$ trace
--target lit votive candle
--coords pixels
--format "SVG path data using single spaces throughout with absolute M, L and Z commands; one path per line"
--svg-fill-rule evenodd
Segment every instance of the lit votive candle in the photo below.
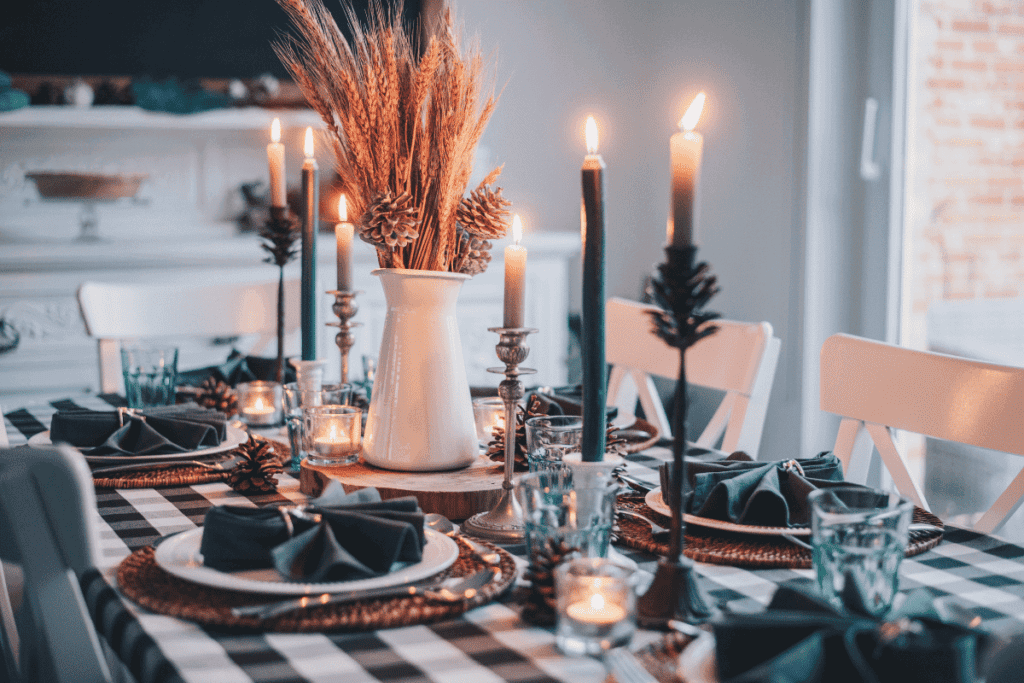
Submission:
M 282 386 L 275 382 L 257 381 L 238 385 L 238 394 L 239 416 L 242 422 L 252 427 L 266 427 L 279 425 L 282 421 Z
M 505 407 L 504 402 L 501 398 L 493 397 L 473 398 L 473 407 L 477 436 L 480 444 L 486 446 L 494 437 L 493 433 L 496 428 L 504 428 L 505 420 Z
M 361 410 L 350 406 L 322 405 L 303 409 L 304 432 L 303 437 L 306 442 L 307 460 L 314 465 L 336 465 L 349 464 L 358 461 L 361 445 Z
M 629 569 L 600 558 L 577 558 L 561 565 L 556 571 L 557 616 L 556 643 L 565 654 L 594 656 L 610 649 L 628 644 L 635 630 L 635 597 L 632 573 Z

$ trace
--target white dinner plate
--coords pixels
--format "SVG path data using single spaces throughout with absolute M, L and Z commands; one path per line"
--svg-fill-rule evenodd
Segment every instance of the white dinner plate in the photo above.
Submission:
M 151 455 L 85 455 L 87 462 L 94 464 L 109 464 L 174 462 L 180 460 L 193 460 L 225 452 L 233 449 L 247 441 L 248 436 L 245 430 L 228 425 L 226 429 L 226 438 L 221 444 L 215 447 L 179 453 L 175 453 Z M 27 441 L 29 446 L 38 447 L 51 445 L 50 432 L 46 431 L 36 434 Z
M 387 587 L 425 579 L 435 575 L 451 566 L 460 554 L 458 544 L 451 538 L 432 529 L 425 529 L 426 541 L 420 562 L 403 566 L 379 577 L 339 582 L 303 583 L 285 580 L 275 569 L 268 569 L 225 572 L 204 566 L 200 548 L 203 531 L 201 527 L 169 537 L 156 547 L 155 562 L 167 572 L 186 581 L 217 588 L 265 594 L 288 595 L 300 595 Z
M 717 669 L 714 634 L 706 631 L 685 648 L 680 655 L 678 661 L 678 674 L 680 678 L 688 683 L 718 683 L 719 679 Z
M 811 536 L 811 527 L 779 527 L 748 525 L 734 523 L 728 521 L 712 519 L 684 513 L 684 521 L 688 524 L 725 531 L 756 535 L 778 535 Z M 663 499 L 660 486 L 647 493 L 645 497 L 645 502 L 652 510 L 666 516 L 671 516 L 671 510 Z

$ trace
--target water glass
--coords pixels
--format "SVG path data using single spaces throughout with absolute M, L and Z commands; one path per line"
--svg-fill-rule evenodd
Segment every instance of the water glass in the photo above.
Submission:
M 813 563 L 820 593 L 835 606 L 882 617 L 890 609 L 898 589 L 898 570 L 907 546 L 913 503 L 901 495 L 860 487 L 840 486 L 816 490 L 807 497 L 812 510 Z
M 245 424 L 251 427 L 264 427 L 277 426 L 281 424 L 283 414 L 282 405 L 282 388 L 279 383 L 268 381 L 254 381 L 241 384 L 237 386 L 239 419 Z
M 305 451 L 302 435 L 303 423 L 302 408 L 324 405 L 346 405 L 350 403 L 352 391 L 351 384 L 323 385 L 319 391 L 304 391 L 300 389 L 297 383 L 287 383 L 283 388 L 285 416 L 292 456 L 290 464 L 291 471 L 298 472 L 302 459 L 309 454 Z
M 122 367 L 128 408 L 141 408 L 175 404 L 178 351 L 177 347 L 154 347 L 130 346 L 121 348 Z
M 528 474 L 521 477 L 516 487 L 516 494 L 523 510 L 528 556 L 532 558 L 550 543 L 563 543 L 578 550 L 584 557 L 606 557 L 614 515 L 614 507 L 617 483 L 608 473 L 594 473 L 574 487 L 572 470 L 568 468 L 556 468 Z
M 556 644 L 565 653 L 572 656 L 595 656 L 613 648 L 627 645 L 636 629 L 636 601 L 633 571 L 602 558 L 576 558 L 560 565 L 555 571 L 556 605 Z
M 315 465 L 342 465 L 357 462 L 361 448 L 362 411 L 358 408 L 339 405 L 321 405 L 303 408 L 302 413 L 303 450 L 309 463 Z
M 505 420 L 505 408 L 504 401 L 498 397 L 481 397 L 472 400 L 476 430 L 478 441 L 482 446 L 486 446 L 493 438 L 493 429 L 498 428 L 504 428 Z
M 527 456 L 530 473 L 560 467 L 564 457 L 568 454 L 580 451 L 583 420 L 581 416 L 541 416 L 528 419 L 525 424 L 527 445 Z

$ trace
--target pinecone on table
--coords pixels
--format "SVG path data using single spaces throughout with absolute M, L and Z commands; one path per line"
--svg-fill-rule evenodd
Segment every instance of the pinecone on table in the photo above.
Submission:
M 213 377 L 209 377 L 201 384 L 195 397 L 196 402 L 201 406 L 220 411 L 230 418 L 238 413 L 237 395 L 234 389 L 222 381 L 218 381 Z
M 530 564 L 523 577 L 531 583 L 522 611 L 522 616 L 526 621 L 539 625 L 552 625 L 555 621 L 556 596 L 555 591 L 555 571 L 559 564 L 579 554 L 579 548 L 567 544 L 564 540 L 547 538 L 544 542 L 543 547 L 534 552 L 530 559 Z
M 492 258 L 490 251 L 493 246 L 491 242 L 475 236 L 459 225 L 457 231 L 457 249 L 454 261 L 457 265 L 457 272 L 473 276 L 485 272 Z
M 514 457 L 514 471 L 527 471 L 529 467 L 527 456 L 527 449 L 525 421 L 530 418 L 547 415 L 542 403 L 532 394 L 526 408 L 516 405 L 516 423 Z M 497 426 L 493 431 L 491 440 L 488 445 L 487 456 L 494 461 L 503 463 L 505 456 L 505 429 Z
M 257 440 L 254 435 L 250 435 L 249 440 L 244 444 L 235 449 L 234 453 L 243 459 L 230 471 L 228 481 L 230 487 L 241 493 L 264 493 L 277 490 L 278 481 L 277 476 L 284 471 L 277 455 L 273 452 L 271 443 L 265 440 Z
M 406 246 L 418 237 L 418 221 L 415 208 L 412 204 L 412 197 L 407 192 L 395 197 L 389 190 L 376 195 L 360 219 L 359 231 L 361 239 L 380 249 L 395 251 Z
M 472 235 L 486 240 L 501 238 L 506 234 L 508 227 L 509 206 L 512 204 L 501 195 L 502 189 L 482 185 L 462 199 L 456 210 L 456 220 L 467 231 Z

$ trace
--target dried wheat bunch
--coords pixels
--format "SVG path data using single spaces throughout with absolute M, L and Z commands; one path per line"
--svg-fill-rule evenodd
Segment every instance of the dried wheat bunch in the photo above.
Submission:
M 296 32 L 275 44 L 275 50 L 309 102 L 326 123 L 340 181 L 347 190 L 350 209 L 358 216 L 371 215 L 375 198 L 409 196 L 415 213 L 416 226 L 401 233 L 403 239 L 380 243 L 381 222 L 360 228 L 365 240 L 377 243 L 380 267 L 452 271 L 458 250 L 456 215 L 472 170 L 473 152 L 497 101 L 478 44 L 463 48 L 449 10 L 440 29 L 420 51 L 419 41 L 403 26 L 400 7 L 385 10 L 379 0 L 371 1 L 367 27 L 361 26 L 350 4 L 343 0 L 343 8 L 352 38 L 348 40 L 320 0 L 277 0 L 291 18 Z M 493 182 L 500 170 L 496 168 L 480 186 Z

